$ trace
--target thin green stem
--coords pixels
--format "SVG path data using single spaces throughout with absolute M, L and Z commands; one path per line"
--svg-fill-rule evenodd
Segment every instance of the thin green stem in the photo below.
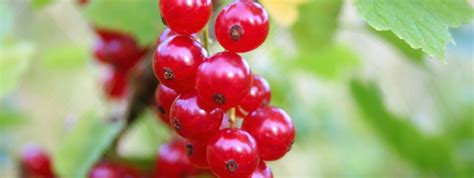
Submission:
M 235 128 L 236 122 L 236 115 L 235 108 L 231 108 L 229 111 L 229 118 L 230 126 L 231 128 Z
M 203 29 L 201 33 L 202 33 L 202 35 L 203 45 L 207 52 L 208 50 L 209 52 L 209 30 L 207 24 L 204 29 Z

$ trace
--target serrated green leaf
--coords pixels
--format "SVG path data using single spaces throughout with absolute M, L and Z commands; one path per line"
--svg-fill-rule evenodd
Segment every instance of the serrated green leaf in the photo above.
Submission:
M 365 85 L 358 81 L 353 81 L 351 84 L 352 95 L 357 105 L 363 114 L 362 119 L 374 130 L 378 137 L 384 141 L 388 145 L 405 160 L 411 163 L 422 170 L 427 173 L 435 173 L 435 175 L 451 177 L 461 176 L 458 165 L 454 164 L 455 159 L 452 145 L 447 139 L 441 136 L 427 136 L 422 133 L 408 121 L 409 119 L 396 116 L 388 111 L 385 107 L 378 89 L 373 84 Z
M 95 0 L 90 2 L 86 8 L 85 13 L 90 22 L 96 26 L 101 28 L 112 29 L 117 29 L 131 34 L 136 37 L 141 45 L 149 45 L 154 43 L 160 31 L 163 27 L 158 8 L 158 0 Z
M 359 60 L 356 54 L 352 52 L 349 48 L 342 46 L 329 46 L 327 47 L 313 50 L 302 48 L 304 49 L 300 49 L 299 56 L 297 59 L 296 64 L 299 68 L 303 69 L 306 71 L 325 78 L 328 79 L 334 79 L 341 76 L 346 73 L 351 69 L 355 68 L 359 64 Z
M 0 98 L 2 98 L 12 90 L 16 87 L 22 75 L 28 68 L 30 62 L 34 52 L 33 44 L 24 42 L 22 43 L 9 44 L 5 45 L 0 45 Z
M 124 123 L 119 121 L 115 122 L 110 122 L 108 123 L 98 118 L 97 115 L 91 113 L 80 119 L 71 132 L 66 135 L 60 145 L 53 158 L 54 167 L 60 177 L 79 178 L 84 178 L 95 162 L 100 159 L 104 152 L 109 146 L 124 126 Z
M 342 6 L 342 0 L 313 0 L 299 7 L 299 18 L 292 28 L 295 39 L 299 48 L 306 48 L 313 49 L 324 46 L 328 45 L 333 38 L 337 28 L 338 20 L 339 13 Z
M 443 59 L 445 54 L 447 43 L 452 42 L 453 40 L 448 30 L 452 27 L 457 27 L 464 23 L 469 22 L 473 16 L 473 10 L 466 0 L 355 0 L 354 3 L 359 13 L 366 22 L 377 30 L 391 30 L 400 38 L 404 40 L 413 48 L 417 49 L 421 48 L 428 55 L 437 57 Z
M 62 46 L 54 48 L 50 48 L 45 52 L 43 61 L 45 65 L 48 69 L 68 69 L 82 66 L 87 62 L 89 58 L 88 49 L 82 46 L 74 45 L 62 45 Z
M 379 31 L 373 30 L 374 34 L 375 34 L 383 39 L 392 45 L 409 58 L 411 62 L 413 62 L 416 64 L 421 64 L 423 60 L 424 53 L 419 49 L 415 49 L 410 47 L 407 43 L 396 36 L 393 32 L 389 31 Z

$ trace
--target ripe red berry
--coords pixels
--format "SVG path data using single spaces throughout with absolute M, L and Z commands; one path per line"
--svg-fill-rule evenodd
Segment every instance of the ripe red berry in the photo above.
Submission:
M 21 158 L 21 164 L 23 171 L 27 177 L 49 178 L 51 178 L 55 177 L 53 171 L 52 172 L 52 167 L 49 155 L 44 151 L 40 148 L 35 146 L 30 145 L 25 148 L 22 153 Z
M 248 114 L 256 110 L 257 108 L 268 105 L 271 99 L 271 91 L 270 86 L 266 80 L 262 77 L 255 75 L 253 77 L 253 83 L 248 93 L 242 100 L 237 108 L 237 114 L 242 117 L 244 117 Z
M 223 119 L 223 112 L 221 109 L 217 108 L 211 110 L 207 110 L 203 109 L 198 104 L 197 100 L 197 96 L 193 93 L 180 95 L 175 101 L 171 107 L 170 116 L 170 122 L 173 128 L 177 134 L 183 137 L 188 139 L 202 141 L 206 141 L 218 131 Z
M 155 76 L 159 79 L 161 83 L 165 85 L 179 93 L 187 92 L 193 90 L 196 77 L 196 72 L 200 64 L 205 60 L 207 53 L 200 43 L 188 36 L 177 36 L 173 38 L 165 41 L 156 48 L 153 66 Z
M 164 144 L 160 147 L 156 164 L 155 170 L 157 178 L 176 178 L 187 177 L 195 172 L 195 170 L 189 161 L 186 156 L 185 146 L 182 141 L 178 140 L 173 140 L 168 143 Z
M 294 141 L 295 133 L 294 127 L 292 122 L 289 116 L 282 110 L 275 107 L 267 106 L 258 109 L 245 118 L 242 125 L 242 129 L 245 130 L 253 136 L 257 142 L 260 156 L 262 160 L 276 160 L 284 156 L 290 149 Z
M 249 90 L 252 84 L 252 75 L 249 66 L 245 60 L 237 54 L 229 52 L 222 52 L 214 55 L 204 62 L 202 64 L 198 69 L 196 81 L 196 91 L 200 99 L 208 107 L 213 108 L 218 107 L 224 110 L 237 106 Z
M 226 129 L 222 130 L 209 140 L 207 150 L 207 158 L 211 171 L 219 177 L 228 178 L 241 178 L 250 176 L 258 166 L 259 159 L 258 154 L 257 145 L 253 137 L 245 131 L 238 129 Z
M 184 35 L 189 35 L 193 33 L 199 32 L 208 22 L 210 18 L 212 11 L 212 5 L 211 0 L 160 0 L 159 5 L 161 14 L 164 21 L 169 28 L 178 33 Z
M 154 96 L 155 98 L 156 110 L 159 116 L 160 120 L 164 123 L 168 125 L 170 125 L 170 118 L 169 120 L 170 109 L 172 104 L 178 96 L 178 94 L 173 90 L 162 84 L 160 84 L 155 91 L 155 95 Z
M 168 28 L 165 28 L 161 34 L 156 42 L 157 44 L 158 45 L 165 41 L 166 41 L 166 40 L 178 35 L 180 35 L 173 31 Z
M 141 177 L 137 170 L 136 170 L 132 167 L 128 165 L 121 165 L 117 163 L 107 162 L 100 162 L 94 166 L 90 171 L 88 177 L 89 178 L 137 178 Z
M 123 71 L 115 69 L 110 69 L 108 70 L 107 70 L 103 84 L 104 84 L 104 91 L 107 97 L 111 98 L 112 99 L 119 99 L 126 95 L 127 89 L 127 76 L 125 71 Z
M 132 36 L 122 33 L 114 31 L 101 29 L 96 29 L 97 33 L 99 37 L 96 42 L 94 49 L 94 53 L 97 60 L 102 63 L 109 64 L 116 68 L 120 68 L 122 70 L 127 70 L 133 67 L 140 59 L 143 54 L 144 50 L 140 49 L 140 48 Z
M 103 162 L 105 163 L 100 163 L 96 165 L 91 169 L 89 173 L 88 178 L 121 178 L 121 176 L 119 173 L 119 172 L 115 166 L 111 164 L 107 163 Z
M 260 162 L 258 168 L 254 171 L 250 177 L 251 178 L 273 178 L 273 175 L 271 170 L 270 167 L 267 166 L 265 162 L 261 161 Z
M 223 47 L 228 50 L 234 52 L 247 52 L 257 48 L 259 46 L 265 41 L 269 31 L 269 20 L 268 15 L 264 8 L 259 4 L 253 1 L 236 1 L 224 7 L 224 8 L 219 14 L 216 20 L 215 29 L 216 38 Z
M 188 140 L 186 143 L 185 148 L 186 146 L 186 154 L 190 162 L 195 166 L 199 168 L 206 168 L 208 167 L 207 158 L 207 142 L 194 141 Z

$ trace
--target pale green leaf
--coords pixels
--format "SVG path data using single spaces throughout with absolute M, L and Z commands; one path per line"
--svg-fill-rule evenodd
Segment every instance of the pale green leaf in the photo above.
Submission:
M 53 161 L 55 169 L 59 175 L 59 177 L 78 178 L 84 178 L 95 162 L 100 159 L 104 152 L 109 146 L 124 126 L 124 123 L 119 121 L 113 122 L 106 122 L 100 119 L 94 114 L 89 113 L 86 117 L 80 119 L 71 132 L 66 135 L 62 140 L 61 144 L 53 157 Z
M 88 60 L 90 60 L 89 56 L 89 52 L 87 48 L 80 46 L 76 45 L 72 45 L 68 44 L 70 45 L 61 45 L 60 47 L 52 48 L 48 48 L 44 55 L 44 59 L 43 61 L 46 67 L 50 69 L 66 69 L 83 66 Z
M 380 37 L 390 44 L 401 52 L 412 62 L 416 64 L 421 64 L 423 60 L 424 54 L 420 49 L 415 49 L 410 47 L 407 43 L 396 36 L 393 32 L 389 31 L 379 31 L 373 30 L 373 31 L 376 35 Z
M 379 90 L 373 83 L 369 84 L 364 84 L 360 81 L 352 81 L 351 86 L 352 96 L 363 115 L 362 118 L 374 131 L 380 139 L 388 145 L 396 153 L 402 158 L 426 173 L 436 175 L 443 177 L 463 177 L 464 169 L 455 163 L 455 158 L 453 145 L 442 135 L 438 136 L 432 135 L 426 135 L 419 131 L 414 125 L 410 123 L 408 118 L 404 118 L 393 114 L 386 108 Z
M 393 31 L 395 35 L 404 40 L 413 48 L 417 49 L 421 48 L 428 55 L 437 57 L 443 59 L 445 54 L 447 43 L 454 42 L 449 32 L 449 28 L 456 27 L 471 20 L 473 16 L 473 10 L 466 0 L 355 0 L 354 3 L 359 13 L 366 22 L 377 30 L 389 30 Z
M 163 26 L 158 7 L 158 0 L 93 0 L 86 7 L 85 12 L 86 16 L 91 23 L 100 28 L 112 29 L 116 29 L 124 32 L 128 32 L 138 39 L 139 43 L 143 45 L 149 45 L 155 42 L 158 35 Z
M 32 0 L 31 3 L 33 8 L 35 9 L 39 9 L 53 2 L 54 1 L 56 0 Z
M 17 43 L 4 45 L 0 45 L 0 98 L 2 98 L 12 90 L 16 87 L 23 73 L 27 71 L 30 62 L 34 52 L 34 48 L 32 44 L 24 42 L 22 43 Z
M 348 48 L 343 46 L 338 46 L 335 45 L 326 47 L 313 50 L 307 49 L 306 48 L 300 49 L 299 57 L 297 58 L 296 65 L 300 68 L 306 71 L 325 78 L 330 79 L 341 77 L 349 72 L 358 66 L 359 62 L 357 55 Z

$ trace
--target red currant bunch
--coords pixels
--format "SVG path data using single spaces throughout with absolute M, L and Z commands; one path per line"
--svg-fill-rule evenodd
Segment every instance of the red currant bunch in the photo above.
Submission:
M 203 35 L 202 45 L 196 34 L 200 31 L 207 32 L 204 28 L 208 22 L 211 15 L 212 6 L 210 0 L 161 0 L 159 8 L 164 22 L 168 27 L 158 39 L 152 66 L 156 77 L 160 82 L 155 94 L 155 109 L 162 121 L 169 125 L 182 140 L 178 138 L 162 146 L 159 152 L 156 169 L 158 177 L 181 177 L 195 174 L 192 168 L 208 169 L 215 175 L 222 178 L 261 177 L 268 178 L 273 176 L 270 168 L 266 165 L 266 161 L 273 161 L 281 158 L 290 150 L 295 138 L 295 129 L 289 116 L 281 109 L 270 105 L 271 95 L 270 85 L 263 77 L 253 74 L 246 60 L 237 53 L 248 52 L 257 48 L 265 41 L 269 31 L 269 21 L 267 13 L 261 5 L 251 0 L 237 0 L 227 5 L 218 13 L 214 28 L 215 36 L 220 45 L 227 50 L 210 55 L 203 44 L 207 44 L 207 35 Z M 242 119 L 242 125 L 238 124 L 238 119 Z

